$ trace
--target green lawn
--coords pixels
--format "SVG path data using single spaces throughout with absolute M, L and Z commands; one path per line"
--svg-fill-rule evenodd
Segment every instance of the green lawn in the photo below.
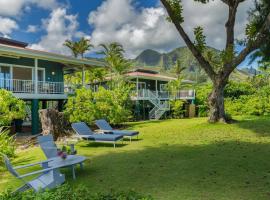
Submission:
M 81 142 L 77 145 L 78 153 L 88 157 L 84 170 L 77 170 L 77 181 L 71 181 L 71 175 L 69 170 L 64 170 L 68 178 L 68 182 L 75 186 L 82 184 L 88 187 L 92 192 L 115 190 L 127 190 L 132 189 L 143 194 L 150 194 L 156 199 L 172 200 L 181 199 L 270 199 L 270 118 L 243 117 L 238 118 L 239 122 L 231 125 L 219 124 L 207 124 L 206 118 L 194 119 L 168 120 L 164 121 L 132 123 L 130 128 L 140 130 L 140 140 L 113 149 L 111 144 L 97 144 Z M 19 153 L 18 158 L 14 160 L 14 164 L 21 164 L 30 163 L 44 158 L 39 148 L 33 148 Z M 9 187 L 17 187 L 19 183 L 6 172 L 0 172 L 0 191 Z

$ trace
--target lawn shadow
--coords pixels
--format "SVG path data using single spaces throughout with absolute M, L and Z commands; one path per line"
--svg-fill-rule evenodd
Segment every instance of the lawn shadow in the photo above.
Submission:
M 148 147 L 143 150 L 137 151 L 119 152 L 115 151 L 108 154 L 93 157 L 91 161 L 91 165 L 86 167 L 79 178 L 80 182 L 94 192 L 100 192 L 112 190 L 128 190 L 133 189 L 141 193 L 153 195 L 155 199 L 269 199 L 270 189 L 270 161 L 269 156 L 270 148 L 270 144 L 258 144 L 234 141 L 228 142 L 221 142 L 205 145 L 188 146 L 182 145 L 163 145 L 157 148 Z
M 236 125 L 240 127 L 241 128 L 250 130 L 256 133 L 260 136 L 270 136 L 270 117 L 252 117 L 252 116 L 236 123 Z

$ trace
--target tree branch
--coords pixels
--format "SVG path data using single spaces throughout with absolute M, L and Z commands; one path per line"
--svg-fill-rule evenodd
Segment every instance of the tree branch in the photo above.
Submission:
M 215 79 L 216 74 L 211 65 L 203 56 L 199 50 L 197 49 L 184 30 L 180 23 L 181 22 L 176 21 L 173 15 L 172 9 L 170 5 L 167 1 L 168 0 L 160 0 L 167 11 L 173 23 L 181 36 L 185 42 L 187 46 L 190 50 L 201 66 L 212 80 L 216 80 Z
M 258 33 L 257 39 L 254 41 L 249 41 L 247 45 L 246 46 L 233 61 L 226 71 L 226 73 L 230 73 L 229 74 L 240 64 L 241 64 L 250 53 L 257 49 L 264 43 L 270 40 L 269 36 L 270 20 L 270 13 L 269 13 L 262 27 Z
M 227 50 L 232 47 L 233 47 L 234 43 L 234 29 L 236 18 L 237 9 L 239 4 L 239 3 L 234 1 L 234 3 L 229 3 L 229 14 L 228 19 L 225 26 L 226 28 L 227 37 L 226 46 L 226 50 Z

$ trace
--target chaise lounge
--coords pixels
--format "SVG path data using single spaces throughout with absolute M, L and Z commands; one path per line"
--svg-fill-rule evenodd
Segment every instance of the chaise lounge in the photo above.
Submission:
M 71 125 L 73 129 L 77 134 L 78 137 L 82 139 L 97 142 L 104 142 L 104 143 L 108 142 L 113 143 L 115 149 L 116 143 L 116 142 L 123 139 L 123 136 L 119 135 L 109 134 L 103 134 L 105 133 L 97 134 L 93 133 L 93 131 L 83 122 L 79 122 L 77 123 L 72 123 L 72 125 Z
M 139 132 L 134 130 L 121 130 L 113 129 L 107 121 L 103 119 L 99 119 L 101 120 L 96 120 L 95 123 L 99 128 L 102 132 L 106 133 L 107 132 L 114 135 L 120 135 L 124 137 L 126 137 L 130 139 L 130 143 L 132 138 L 132 137 L 137 136 L 138 139 L 138 136 Z

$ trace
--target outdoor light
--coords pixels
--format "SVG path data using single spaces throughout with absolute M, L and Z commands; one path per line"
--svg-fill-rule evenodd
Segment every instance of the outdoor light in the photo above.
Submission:
M 52 75 L 55 75 L 55 72 L 53 70 Z

